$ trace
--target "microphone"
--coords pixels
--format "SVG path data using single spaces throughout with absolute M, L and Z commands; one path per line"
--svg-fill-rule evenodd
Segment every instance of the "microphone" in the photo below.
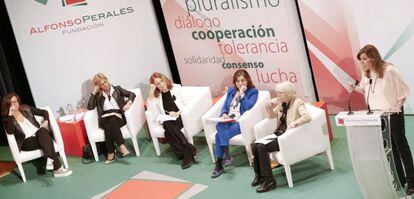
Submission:
M 348 108 L 349 112 L 346 114 L 351 115 L 353 114 L 353 111 L 351 109 L 351 103 L 350 105 L 351 97 L 352 97 L 356 87 L 359 83 L 359 80 L 355 80 L 355 84 L 353 88 L 352 89 L 350 96 L 348 100 Z
M 369 102 L 369 94 L 371 91 L 372 84 L 372 80 L 370 77 L 369 82 L 369 88 L 367 98 L 367 106 L 368 110 L 367 114 L 370 115 L 368 114 L 373 114 L 373 113 L 370 107 Z

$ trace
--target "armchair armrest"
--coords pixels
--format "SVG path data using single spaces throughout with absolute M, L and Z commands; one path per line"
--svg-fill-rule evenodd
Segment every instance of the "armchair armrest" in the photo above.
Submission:
M 156 120 L 157 116 L 157 115 L 156 111 L 148 109 L 148 110 L 145 111 L 145 115 L 147 119 L 147 123 L 151 134 L 151 130 L 156 128 L 158 123 Z
M 89 110 L 85 113 L 84 118 L 84 122 L 86 131 L 89 139 L 93 138 L 92 132 L 96 129 L 99 129 L 98 118 L 98 116 L 96 108 L 92 109 L 94 110 Z M 89 140 L 91 143 L 95 141 L 92 140 Z
M 50 108 L 50 107 L 47 106 L 45 107 L 40 108 L 48 111 L 49 117 L 49 121 L 51 129 L 52 127 L 55 142 L 62 147 L 63 150 L 64 148 L 64 143 L 62 137 L 61 132 L 56 120 L 52 111 Z
M 321 153 L 326 150 L 330 147 L 328 133 L 324 131 L 326 131 L 326 121 L 324 117 L 324 114 L 320 112 L 321 113 L 312 114 L 312 120 L 308 123 L 303 124 L 297 127 L 289 129 L 282 135 L 278 137 L 278 140 L 280 151 L 283 155 L 283 159 L 285 159 L 280 162 L 287 162 L 291 164 L 295 163 L 308 157 Z
M 137 95 L 129 110 L 125 111 L 125 115 L 127 122 L 127 126 L 131 135 L 131 137 L 135 137 L 139 131 L 141 126 L 145 123 L 146 119 L 145 120 L 144 109 L 144 104 L 142 96 L 140 89 L 131 89 L 133 90 L 129 90 Z
M 276 130 L 277 124 L 277 119 L 275 118 L 266 118 L 254 126 L 254 131 L 256 140 L 258 140 L 266 136 L 271 134 Z
M 216 132 L 216 123 L 207 121 L 210 118 L 215 118 L 220 116 L 221 110 L 224 104 L 226 97 L 226 95 L 224 95 L 202 116 L 202 121 L 205 133 L 207 138 L 210 139 L 212 135 Z
M 202 121 L 201 118 L 206 111 L 210 108 L 212 104 L 212 100 L 211 96 L 210 89 L 209 87 L 183 87 L 183 89 L 186 89 L 197 90 L 196 95 L 194 95 L 187 105 L 184 107 L 181 114 L 184 127 L 186 131 L 187 136 L 192 137 L 203 129 Z
M 258 99 L 256 103 L 251 109 L 247 111 L 240 117 L 239 121 L 241 132 L 243 139 L 245 145 L 247 146 L 254 142 L 255 140 L 254 125 L 258 123 L 265 118 L 265 105 L 270 99 L 270 93 L 267 91 L 259 91 L 259 95 Z

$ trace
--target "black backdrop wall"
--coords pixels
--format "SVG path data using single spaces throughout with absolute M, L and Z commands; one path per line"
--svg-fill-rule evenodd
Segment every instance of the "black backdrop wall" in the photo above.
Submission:
M 0 104 L 4 95 L 11 92 L 15 92 L 20 96 L 22 103 L 34 106 L 35 105 L 24 69 L 13 32 L 11 24 L 9 19 L 4 1 L 0 0 L 0 25 L 1 29 L 0 34 Z M 0 120 L 0 145 L 7 145 L 7 141 L 1 119 Z

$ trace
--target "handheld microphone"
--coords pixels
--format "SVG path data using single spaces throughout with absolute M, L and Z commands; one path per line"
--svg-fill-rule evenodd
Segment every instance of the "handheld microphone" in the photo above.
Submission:
M 351 97 L 352 97 L 356 87 L 359 83 L 359 80 L 355 80 L 355 84 L 353 88 L 352 89 L 350 96 L 348 100 L 348 108 L 349 112 L 346 114 L 351 115 L 353 114 L 353 111 L 351 109 L 351 103 L 350 105 Z
M 369 82 L 369 88 L 367 98 L 367 106 L 368 110 L 367 114 L 370 115 L 368 114 L 373 114 L 373 113 L 370 107 L 369 102 L 369 94 L 371 91 L 372 84 L 372 80 L 370 77 Z

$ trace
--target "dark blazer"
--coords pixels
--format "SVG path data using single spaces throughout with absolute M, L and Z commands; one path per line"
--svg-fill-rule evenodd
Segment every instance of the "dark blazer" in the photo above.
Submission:
M 125 105 L 127 101 L 131 100 L 133 102 L 136 96 L 133 92 L 128 91 L 124 89 L 119 86 L 112 86 L 114 90 L 112 96 L 115 100 L 121 111 L 122 117 L 121 126 L 124 126 L 126 123 L 126 121 L 123 109 L 122 109 Z M 97 93 L 99 94 L 91 94 L 91 96 L 88 102 L 87 110 L 92 110 L 96 107 L 97 108 L 98 118 L 99 127 L 102 128 L 102 121 L 101 117 L 103 114 L 103 110 L 105 98 L 102 93 L 102 92 Z M 127 98 L 127 100 L 124 99 Z
M 40 129 L 40 125 L 37 121 L 34 116 L 36 115 L 38 116 L 42 116 L 44 119 L 49 121 L 49 132 L 53 132 L 52 131 L 50 124 L 49 115 L 47 111 L 45 110 L 32 107 L 31 106 L 22 104 L 19 108 L 23 116 L 35 126 Z M 7 133 L 10 134 L 14 134 L 19 150 L 21 150 L 21 147 L 26 137 L 22 129 L 18 123 L 13 116 L 8 116 L 4 118 L 3 119 L 3 123 Z
M 258 90 L 255 88 L 249 88 L 244 92 L 244 96 L 241 98 L 240 103 L 240 113 L 241 115 L 246 111 L 252 108 L 255 104 L 257 100 L 258 96 Z M 227 93 L 226 99 L 222 108 L 221 115 L 225 114 L 224 113 L 228 114 L 230 109 L 231 103 L 237 91 L 234 87 L 229 87 Z

